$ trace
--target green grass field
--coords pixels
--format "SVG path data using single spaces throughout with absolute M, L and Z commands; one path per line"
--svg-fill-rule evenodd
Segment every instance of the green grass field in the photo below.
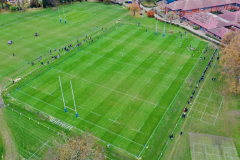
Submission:
M 164 155 L 160 156 L 159 159 L 177 159 L 181 160 L 190 159 L 209 159 L 213 160 L 218 159 L 226 160 L 231 159 L 239 159 L 240 151 L 239 125 L 240 119 L 238 115 L 240 107 L 239 99 L 239 95 L 235 96 L 227 90 L 227 85 L 225 77 L 221 77 L 219 70 L 221 67 L 215 58 L 213 63 L 217 67 L 211 67 L 203 83 L 195 95 L 194 101 L 192 101 L 192 104 L 188 106 L 190 109 L 187 118 L 178 122 L 176 127 L 173 131 L 173 134 L 176 135 L 173 141 L 170 141 L 164 151 Z M 208 134 L 206 138 L 202 138 L 197 136 L 193 139 L 190 134 L 197 135 L 198 133 L 203 134 Z M 200 153 L 196 153 L 197 157 L 194 158 L 193 142 L 199 143 L 195 145 L 199 150 L 195 152 L 202 152 Z M 211 79 L 216 77 L 217 78 L 216 82 Z M 183 135 L 178 134 L 183 130 Z M 200 150 L 204 148 L 206 145 L 206 150 Z M 222 136 L 220 138 L 217 136 Z
M 4 151 L 3 153 L 4 149 L 3 146 L 4 148 L 2 136 L 0 133 L 0 160 L 2 160 L 3 155 L 4 157 Z
M 235 146 L 234 142 L 232 138 L 217 136 L 208 135 L 204 134 L 193 133 L 189 133 L 190 137 L 191 148 L 192 154 L 192 158 L 193 160 L 208 159 L 212 160 L 223 159 L 228 159 L 239 160 L 237 150 Z
M 197 62 L 205 47 L 205 43 L 192 37 L 176 38 L 176 36 L 167 37 L 157 36 L 151 31 L 147 32 L 143 29 L 132 25 L 124 25 L 88 47 L 81 49 L 69 58 L 50 68 L 45 72 L 28 83 L 23 85 L 16 85 L 20 90 L 10 93 L 11 97 L 16 100 L 39 110 L 39 111 L 65 122 L 81 130 L 89 129 L 97 135 L 100 139 L 129 153 L 135 156 L 141 156 L 144 146 L 148 144 L 151 136 L 163 118 L 165 118 L 166 112 Z M 70 86 L 72 80 L 79 118 L 75 117 L 74 107 L 72 97 Z M 61 77 L 66 104 L 68 112 L 64 113 L 63 103 L 59 83 L 59 75 Z M 200 48 L 201 52 L 195 51 L 187 51 L 185 48 L 191 44 L 196 48 Z M 182 47 L 178 48 L 181 43 Z
M 0 18 L 4 25 L 0 31 L 1 48 L 0 55 L 2 59 L 6 59 L 0 66 L 0 79 L 6 81 L 8 85 L 13 82 L 8 80 L 24 76 L 22 80 L 11 86 L 4 93 L 5 102 L 12 104 L 6 112 L 15 121 L 9 121 L 8 126 L 12 129 L 19 154 L 26 159 L 41 157 L 48 147 L 40 147 L 57 133 L 47 129 L 47 125 L 57 131 L 75 131 L 79 133 L 83 131 L 89 131 L 99 138 L 103 145 L 110 144 L 109 157 L 115 159 L 125 159 L 114 157 L 112 153 L 117 154 L 122 151 L 130 159 L 138 156 L 144 159 L 166 159 L 176 143 L 167 141 L 171 132 L 178 133 L 185 120 L 178 119 L 193 89 L 188 86 L 194 86 L 207 64 L 207 60 L 202 62 L 199 58 L 205 56 L 208 60 L 213 53 L 213 49 L 208 49 L 208 53 L 202 54 L 207 44 L 200 39 L 190 34 L 184 35 L 181 40 L 179 31 L 185 30 L 174 26 L 166 25 L 167 33 L 165 37 L 161 36 L 164 23 L 158 22 L 159 33 L 155 36 L 155 26 L 156 20 L 151 18 L 133 18 L 128 11 L 121 6 L 98 3 L 76 3 L 72 5 L 60 6 L 62 22 L 59 22 L 59 12 L 51 9 L 39 10 L 20 13 L 2 14 Z M 221 112 L 224 95 L 208 90 L 209 86 L 196 93 L 199 95 L 191 106 L 192 108 L 189 117 L 196 123 L 200 122 L 204 124 L 212 127 L 218 124 L 218 116 Z M 89 44 L 89 40 L 81 46 L 68 52 L 57 50 L 71 43 L 75 45 L 77 40 L 82 43 L 86 35 L 91 36 L 95 42 Z M 72 82 L 79 117 L 76 119 L 70 82 Z M 65 113 L 59 81 L 59 75 L 62 83 L 64 96 L 68 112 Z M 51 61 L 48 50 L 52 50 L 53 55 L 62 55 L 59 59 Z M 198 49 L 194 51 L 185 49 L 191 45 Z M 40 65 L 40 61 L 45 63 L 50 60 L 50 65 Z M 189 150 L 182 158 L 189 159 Z M 7 40 L 13 40 L 14 44 L 8 45 Z M 67 23 L 64 23 L 63 6 Z M 45 127 L 39 125 L 35 122 L 44 123 Z M 30 121 L 29 117 L 38 121 Z M 33 36 L 37 32 L 39 37 Z M 32 66 L 28 62 L 36 63 Z M 27 138 L 21 135 L 28 134 Z M 122 22 L 116 23 L 120 18 Z M 206 83 L 212 87 L 211 82 Z M 190 148 L 190 142 L 186 147 Z M 136 22 L 141 23 L 138 27 Z M 169 34 L 170 30 L 175 33 Z M 11 53 L 16 54 L 14 58 Z M 12 112 L 11 107 L 16 111 Z
M 34 113 L 29 112 L 29 113 L 19 108 L 16 110 L 12 111 L 12 110 L 13 109 L 9 108 L 5 110 L 4 111 L 4 117 L 7 122 L 8 127 L 13 131 L 11 135 L 15 145 L 16 149 L 19 154 L 18 158 L 21 159 L 21 157 L 28 159 L 37 159 L 43 157 L 54 141 L 54 139 L 58 134 L 55 129 L 54 126 L 50 126 L 49 125 L 50 129 L 48 129 L 48 126 L 44 125 L 44 122 L 43 117 L 39 117 L 37 121 L 30 118 L 33 116 L 35 116 Z M 8 159 L 10 155 L 6 155 L 6 159 Z
M 74 5 L 70 5 L 60 6 L 60 18 L 59 17 L 59 11 L 52 10 L 52 8 L 41 10 L 3 14 L 2 13 L 0 18 L 1 22 L 0 38 L 1 58 L 6 60 L 0 65 L 0 73 L 1 79 L 9 76 L 13 76 L 15 72 L 19 75 L 29 68 L 28 62 L 37 62 L 45 57 L 49 55 L 49 50 L 53 51 L 57 48 L 61 48 L 82 38 L 86 35 L 100 30 L 111 25 L 120 18 L 125 16 L 129 12 L 121 7 L 100 3 L 78 3 Z M 67 22 L 65 25 L 64 21 L 63 7 Z M 12 45 L 6 44 L 10 40 L 14 41 Z M 35 33 L 39 33 L 40 37 L 34 37 Z M 62 18 L 62 24 L 58 19 Z M 13 57 L 13 52 L 17 56 Z

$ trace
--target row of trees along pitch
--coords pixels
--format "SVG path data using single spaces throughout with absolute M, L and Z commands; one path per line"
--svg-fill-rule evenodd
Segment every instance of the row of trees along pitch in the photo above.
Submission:
M 221 72 L 222 76 L 224 75 L 226 78 L 227 83 L 228 81 L 228 87 L 230 91 L 235 93 L 236 96 L 240 89 L 240 44 L 240 33 L 235 32 L 231 31 L 223 37 L 221 41 L 225 44 L 220 53 L 222 54 L 222 56 L 220 60 L 220 63 L 222 67 Z

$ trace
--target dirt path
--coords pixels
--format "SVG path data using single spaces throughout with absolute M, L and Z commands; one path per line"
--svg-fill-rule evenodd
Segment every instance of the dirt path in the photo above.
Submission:
M 191 107 L 189 111 L 190 113 L 190 111 L 193 106 L 195 102 L 195 101 L 199 95 L 199 94 L 203 87 L 208 78 L 211 73 L 213 69 L 212 68 L 214 67 L 212 67 L 210 72 L 206 78 L 198 93 L 198 94 L 195 99 L 192 106 Z M 177 140 L 173 147 L 170 155 L 169 156 L 168 160 L 170 160 L 172 156 L 178 142 L 181 136 L 178 136 Z M 184 128 L 188 119 L 188 116 L 186 116 L 186 119 L 181 129 L 182 132 Z
M 18 155 L 18 153 L 16 152 L 14 144 L 12 139 L 11 134 L 8 129 L 7 126 L 6 122 L 3 117 L 2 110 L 4 109 L 3 106 L 4 103 L 3 103 L 1 95 L 0 96 L 0 119 L 1 133 L 3 137 L 2 138 L 4 142 L 5 156 L 5 160 L 13 160 L 17 159 Z M 1 92 L 1 87 L 0 89 L 0 94 Z

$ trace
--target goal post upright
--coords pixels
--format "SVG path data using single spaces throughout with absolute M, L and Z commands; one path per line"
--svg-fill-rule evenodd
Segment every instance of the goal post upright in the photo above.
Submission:
M 157 22 L 156 20 L 156 33 L 155 33 L 157 36 L 157 26 L 158 18 L 156 18 Z
M 61 89 L 63 102 L 64 106 L 64 111 L 67 112 L 67 109 L 65 103 L 63 92 L 61 81 L 60 77 L 59 75 L 59 80 Z
M 60 11 L 59 6 L 58 4 L 58 6 L 59 16 L 61 22 L 61 20 Z
M 72 93 L 74 105 L 75 107 L 76 117 L 78 117 L 78 115 L 75 102 L 74 94 L 72 84 L 72 82 L 70 81 Z
M 63 6 L 63 11 L 65 23 L 66 23 L 66 20 L 65 15 L 64 8 Z

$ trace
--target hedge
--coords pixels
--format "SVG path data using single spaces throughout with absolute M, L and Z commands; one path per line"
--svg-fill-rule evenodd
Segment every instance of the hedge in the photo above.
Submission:
M 157 4 L 154 2 L 155 5 L 153 6 L 149 6 L 142 3 L 140 4 L 143 6 L 147 8 L 157 7 Z
M 16 11 L 16 7 L 14 6 L 10 6 L 10 9 L 12 12 Z
M 111 3 L 121 5 L 123 4 L 121 3 L 111 1 Z
M 193 29 L 198 30 L 199 28 L 199 26 L 193 26 Z
M 221 41 L 215 37 L 208 34 L 205 35 L 209 37 L 210 37 L 216 40 Z

